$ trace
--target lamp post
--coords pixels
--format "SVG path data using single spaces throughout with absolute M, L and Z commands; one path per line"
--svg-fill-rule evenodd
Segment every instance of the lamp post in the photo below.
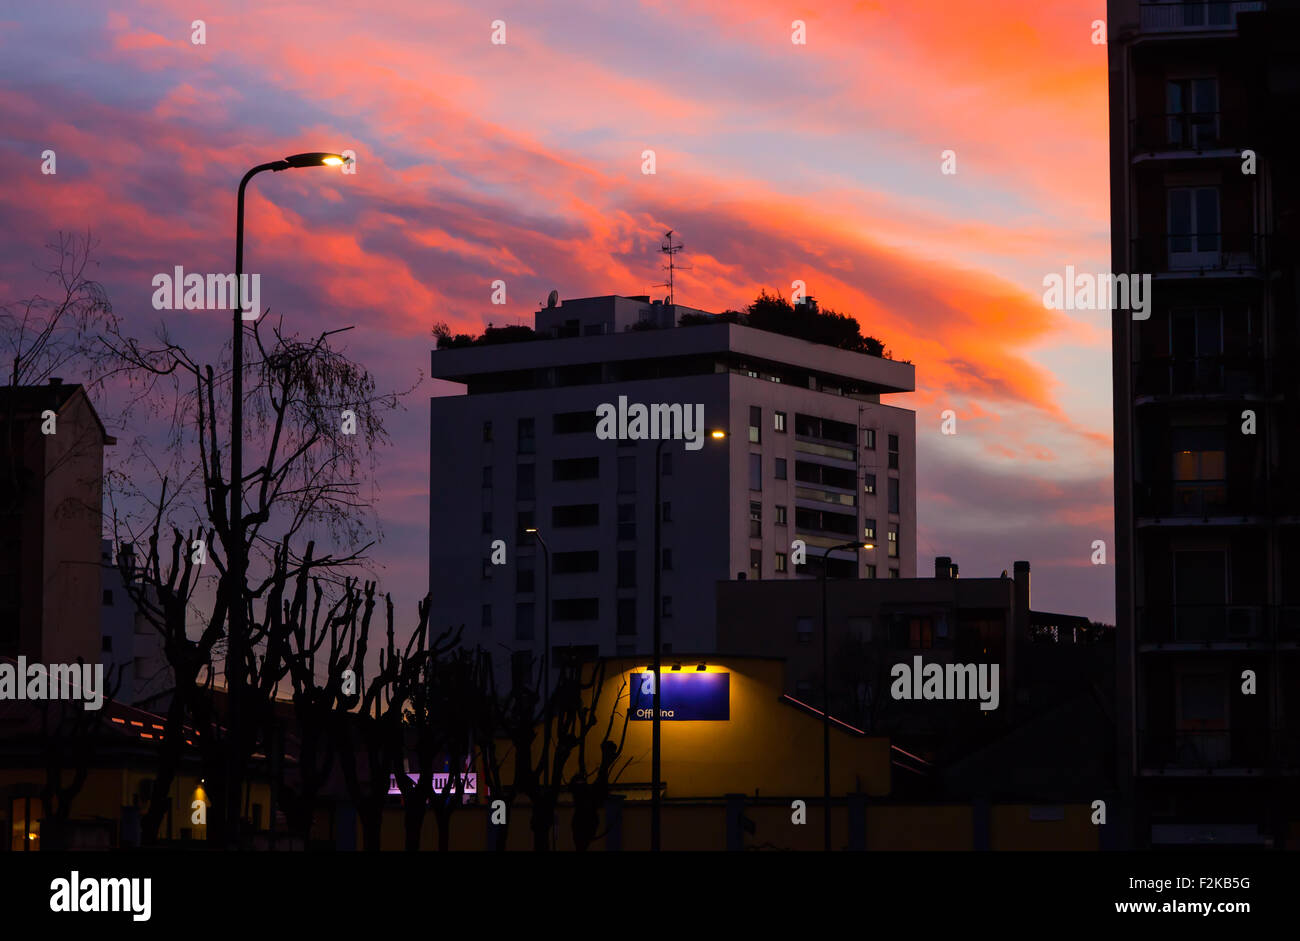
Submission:
M 831 778 L 830 745 L 829 684 L 829 655 L 827 601 L 827 569 L 829 552 L 841 549 L 852 549 L 875 548 L 872 544 L 855 540 L 826 548 L 822 554 L 822 566 L 820 576 L 821 588 L 823 695 L 823 762 L 824 792 L 824 848 L 828 853 L 832 848 L 831 825 Z
M 235 303 L 233 317 L 230 512 L 228 527 L 231 537 L 227 550 L 231 588 L 226 674 L 229 721 L 232 735 L 242 735 L 240 718 L 244 676 L 244 633 L 245 627 L 243 590 L 246 577 L 247 556 L 243 544 L 242 502 L 243 368 L 243 333 L 242 288 L 245 192 L 249 182 L 257 173 L 313 166 L 342 166 L 346 161 L 341 155 L 330 153 L 304 153 L 256 166 L 245 174 L 238 187 L 235 271 Z M 227 845 L 238 846 L 240 817 L 240 784 L 236 760 L 237 748 L 230 748 L 227 757 L 226 808 Z M 254 312 L 248 319 L 254 321 L 261 312 Z
M 661 439 L 656 447 L 654 468 L 655 488 L 654 512 L 653 585 L 653 654 L 652 669 L 654 677 L 652 708 L 652 795 L 651 818 L 651 850 L 657 852 L 661 847 L 661 671 L 662 664 L 661 619 L 662 609 L 661 586 L 662 551 L 661 546 L 661 524 L 662 520 L 661 487 L 662 450 L 669 439 Z M 720 429 L 710 431 L 710 438 L 714 440 L 725 440 L 726 432 Z

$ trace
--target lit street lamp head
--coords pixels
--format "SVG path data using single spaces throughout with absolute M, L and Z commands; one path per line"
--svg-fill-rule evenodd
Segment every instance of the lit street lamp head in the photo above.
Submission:
M 344 157 L 335 153 L 314 152 L 294 155 L 286 158 L 283 161 L 287 168 L 293 168 L 317 166 L 341 166 L 346 162 Z

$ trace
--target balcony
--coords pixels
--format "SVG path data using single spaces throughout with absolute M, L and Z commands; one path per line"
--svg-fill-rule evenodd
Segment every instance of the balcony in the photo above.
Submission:
M 1241 13 L 1263 10 L 1266 6 L 1262 0 L 1179 0 L 1163 2 L 1139 2 L 1141 32 L 1209 32 L 1234 30 L 1237 25 L 1237 16 Z
M 1242 112 L 1181 112 L 1142 116 L 1131 120 L 1132 153 L 1136 157 L 1155 154 L 1177 154 L 1190 155 L 1216 151 L 1232 151 L 1235 157 L 1247 139 L 1246 115 Z
M 1132 242 L 1133 270 L 1138 273 L 1151 273 L 1169 276 L 1190 274 L 1201 275 L 1209 273 L 1251 275 L 1259 275 L 1265 264 L 1265 236 L 1256 233 L 1242 232 L 1197 232 L 1180 234 L 1164 233 L 1134 238 Z
M 1158 731 L 1142 730 L 1139 737 L 1140 767 L 1145 771 L 1163 773 L 1192 773 L 1239 772 L 1263 770 L 1271 764 L 1282 764 L 1287 751 L 1287 734 L 1272 733 L 1267 729 L 1169 730 L 1163 729 Z M 1295 766 L 1295 750 L 1292 742 L 1289 765 Z
M 1134 363 L 1134 393 L 1137 398 L 1214 396 L 1233 398 L 1256 397 L 1270 394 L 1275 389 L 1273 360 L 1267 357 L 1237 354 L 1187 357 L 1158 356 L 1145 357 Z
M 1209 604 L 1142 605 L 1136 609 L 1139 642 L 1145 644 L 1183 644 L 1206 645 L 1218 644 L 1242 646 L 1272 641 L 1271 609 L 1263 605 Z

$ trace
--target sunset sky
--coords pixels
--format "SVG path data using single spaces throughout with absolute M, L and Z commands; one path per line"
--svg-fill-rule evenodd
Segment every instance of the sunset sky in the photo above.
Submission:
M 429 353 L 434 322 L 479 332 L 487 323 L 526 323 L 553 287 L 563 296 L 662 294 L 657 243 L 669 227 L 686 243 L 676 300 L 708 311 L 744 307 L 763 287 L 788 295 L 796 278 L 824 305 L 851 314 L 897 358 L 915 363 L 917 392 L 892 402 L 917 411 L 919 574 L 930 575 L 935 554 L 954 556 L 964 576 L 996 576 L 1018 558 L 1032 561 L 1035 607 L 1113 621 L 1113 568 L 1090 564 L 1093 540 L 1103 539 L 1113 559 L 1109 312 L 1044 310 L 1044 275 L 1109 270 L 1106 49 L 1091 39 L 1102 0 L 859 2 L 524 2 L 210 3 L 170 0 L 92 4 L 44 0 L 8 6 L 0 21 L 0 146 L 6 171 L 0 193 L 0 303 L 47 290 L 34 269 L 59 231 L 92 231 L 99 278 L 130 333 L 148 336 L 159 322 L 195 348 L 216 350 L 230 330 L 227 313 L 153 310 L 151 278 L 162 271 L 233 271 L 235 188 L 248 167 L 300 151 L 355 150 L 357 174 L 324 169 L 260 175 L 249 190 L 245 267 L 261 274 L 262 304 L 302 332 L 354 324 L 346 349 L 394 390 L 420 383 L 391 424 L 395 444 L 380 465 L 378 508 L 385 534 L 374 559 L 384 587 L 410 607 L 427 586 Z M 507 281 L 508 305 L 490 305 L 491 282 Z M 940 434 L 942 410 L 957 412 L 957 436 Z M 191 21 L 205 20 L 206 46 L 191 43 Z M 41 153 L 56 151 L 57 174 L 41 174 Z M 806 22 L 806 45 L 791 43 L 792 20 Z M 957 173 L 940 173 L 943 151 L 955 151 Z M 641 173 L 643 150 L 655 150 L 656 174 Z M 490 42 L 496 19 L 505 21 L 505 45 Z

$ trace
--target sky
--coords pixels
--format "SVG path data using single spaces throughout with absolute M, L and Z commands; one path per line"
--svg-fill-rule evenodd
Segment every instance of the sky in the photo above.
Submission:
M 1112 447 L 1109 312 L 1046 310 L 1042 279 L 1067 267 L 1096 274 L 1109 270 L 1106 47 L 1092 41 L 1103 0 L 859 2 L 494 2 L 414 0 L 381 3 L 141 0 L 103 5 L 44 0 L 0 13 L 0 304 L 47 290 L 37 270 L 60 231 L 93 234 L 95 269 L 128 333 L 147 337 L 161 325 L 193 348 L 217 350 L 230 331 L 227 312 L 154 310 L 154 274 L 233 271 L 235 189 L 246 168 L 296 152 L 355 151 L 355 174 L 319 168 L 258 176 L 247 198 L 246 270 L 261 274 L 262 305 L 301 333 L 352 325 L 344 346 L 389 389 L 413 389 L 389 423 L 392 442 L 379 464 L 375 507 L 384 529 L 373 562 L 382 587 L 411 607 L 427 586 L 429 349 L 435 322 L 468 333 L 492 323 L 527 323 L 553 287 L 562 296 L 663 294 L 658 243 L 669 228 L 684 242 L 676 301 L 705 310 L 741 309 L 763 288 L 788 296 L 796 279 L 824 306 L 851 314 L 897 358 L 915 363 L 917 391 L 889 401 L 917 412 L 918 574 L 930 575 L 934 555 L 952 555 L 964 577 L 997 575 L 1019 558 L 1032 562 L 1034 607 L 1114 622 Z M 495 280 L 506 282 L 506 305 L 490 303 Z M 956 413 L 956 434 L 941 433 L 944 411 Z M 51 149 L 56 173 L 41 172 Z

